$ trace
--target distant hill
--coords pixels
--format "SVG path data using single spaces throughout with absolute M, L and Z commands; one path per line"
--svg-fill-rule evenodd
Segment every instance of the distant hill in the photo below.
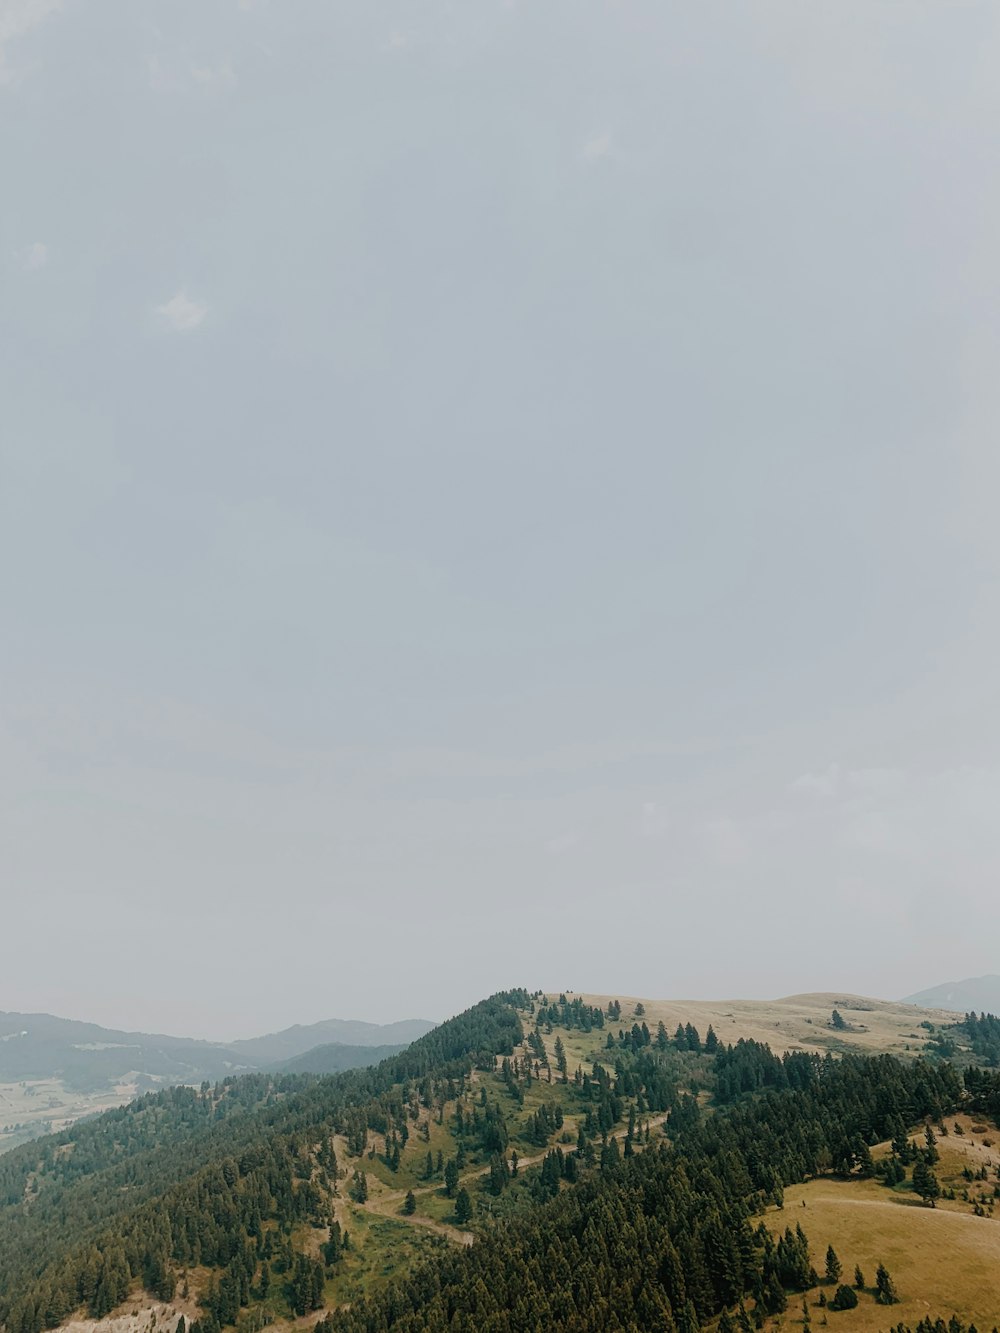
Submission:
M 400 1053 L 406 1047 L 406 1043 L 393 1045 L 364 1046 L 341 1043 L 327 1043 L 315 1047 L 286 1061 L 281 1062 L 271 1067 L 272 1072 L 325 1075 L 378 1064 L 383 1060 Z
M 264 1071 L 328 1074 L 379 1063 L 434 1027 L 428 1020 L 406 1020 L 382 1026 L 360 1021 L 331 1020 L 228 1044 L 164 1035 L 121 1031 L 50 1015 L 0 1011 L 0 1154 L 25 1141 L 63 1128 L 86 1115 L 118 1106 L 147 1091 L 172 1085 L 214 1083 L 235 1074 Z
M 980 977 L 945 983 L 909 996 L 902 1002 L 933 1008 L 943 1009 L 961 1013 L 976 1012 L 1000 1013 L 1000 975 L 987 975 Z
M 213 1080 L 248 1068 L 249 1063 L 224 1045 L 186 1038 L 105 1029 L 99 1025 L 40 1014 L 0 1012 L 0 1083 L 57 1078 L 76 1092 L 91 1092 L 112 1086 L 129 1075 L 138 1074 L 159 1082 L 199 1082 L 206 1078 Z
M 382 1025 L 363 1021 L 332 1019 L 308 1025 L 295 1025 L 285 1030 L 259 1037 L 236 1041 L 230 1044 L 230 1050 L 249 1063 L 258 1066 L 290 1060 L 317 1047 L 330 1044 L 375 1047 L 385 1045 L 404 1046 L 424 1035 L 436 1025 L 432 1021 L 421 1019 L 404 1020 Z

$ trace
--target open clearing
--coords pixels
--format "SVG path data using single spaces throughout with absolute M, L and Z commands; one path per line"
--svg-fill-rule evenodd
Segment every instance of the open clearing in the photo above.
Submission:
M 767 1044 L 778 1054 L 785 1051 L 889 1053 L 911 1058 L 922 1051 L 931 1033 L 920 1025 L 925 1021 L 937 1026 L 953 1025 L 961 1015 L 837 992 L 796 995 L 774 1000 L 748 1001 L 657 1000 L 554 990 L 544 993 L 551 999 L 565 993 L 569 999 L 580 998 L 606 1012 L 609 1001 L 616 998 L 622 1006 L 621 1020 L 607 1023 L 613 1029 L 632 1027 L 633 1022 L 645 1022 L 654 1033 L 661 1020 L 671 1037 L 679 1025 L 693 1024 L 703 1039 L 710 1024 L 722 1043 L 734 1043 L 742 1037 Z M 594 1034 L 580 1041 L 582 1034 L 560 1032 L 570 1054 L 579 1060 L 595 1049 Z M 848 1025 L 846 1030 L 833 1029 L 830 1016 L 836 1008 Z M 634 1012 L 638 1003 L 645 1009 L 639 1017 Z
M 949 1317 L 953 1313 L 966 1322 L 973 1322 L 984 1332 L 1000 1322 L 1000 1222 L 963 1212 L 922 1206 L 913 1195 L 900 1196 L 873 1182 L 823 1179 L 786 1189 L 784 1210 L 771 1209 L 765 1220 L 772 1233 L 800 1223 L 809 1239 L 814 1266 L 822 1273 L 827 1244 L 833 1245 L 843 1265 L 843 1280 L 851 1283 L 855 1265 L 860 1264 L 867 1283 L 873 1287 L 876 1267 L 880 1261 L 889 1269 L 902 1299 L 899 1305 L 887 1308 L 876 1305 L 869 1289 L 856 1310 L 828 1313 L 829 1325 L 855 1333 L 876 1333 L 902 1321 L 912 1325 L 926 1315 Z M 819 1287 L 808 1295 L 813 1324 L 822 1323 L 822 1312 L 816 1306 Z M 785 1322 L 801 1321 L 798 1298 L 791 1296 Z M 828 1299 L 834 1288 L 824 1286 Z

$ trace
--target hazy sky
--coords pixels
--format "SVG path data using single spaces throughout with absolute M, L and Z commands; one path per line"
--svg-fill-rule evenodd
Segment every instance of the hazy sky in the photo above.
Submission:
M 890 997 L 957 976 L 1000 970 L 1000 79 L 1000 8 L 990 3 L 598 3 L 585 0 L 242 0 L 0 0 L 0 1006 L 222 1038 L 324 1017 L 442 1017 L 500 986 L 527 984 L 671 997 L 765 996 L 841 987 Z

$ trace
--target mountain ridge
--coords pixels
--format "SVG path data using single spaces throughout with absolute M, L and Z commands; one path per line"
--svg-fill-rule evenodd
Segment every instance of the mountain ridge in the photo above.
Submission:
M 988 974 L 944 983 L 915 993 L 905 998 L 902 1003 L 947 1010 L 957 1013 L 979 1012 L 1000 1013 L 1000 975 Z

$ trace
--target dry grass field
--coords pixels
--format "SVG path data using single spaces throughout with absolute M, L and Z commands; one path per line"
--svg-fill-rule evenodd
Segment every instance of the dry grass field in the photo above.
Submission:
M 545 992 L 550 999 L 563 993 L 604 1009 L 614 997 L 622 1004 L 622 1018 L 614 1027 L 629 1027 L 634 1021 L 644 1021 L 653 1032 L 661 1020 L 671 1037 L 678 1025 L 694 1024 L 703 1038 L 710 1024 L 722 1042 L 729 1043 L 744 1038 L 766 1043 L 777 1053 L 787 1051 L 844 1052 L 849 1050 L 892 1053 L 904 1057 L 919 1054 L 931 1033 L 920 1026 L 923 1021 L 942 1026 L 956 1023 L 957 1014 L 852 995 L 841 992 L 805 994 L 764 1001 L 731 1000 L 715 1001 L 660 1000 L 554 990 Z M 571 1057 L 585 1059 L 595 1047 L 594 1036 L 572 1033 L 568 1041 L 562 1033 Z M 835 1030 L 830 1022 L 833 1009 L 837 1009 L 848 1025 L 847 1030 Z M 641 1003 L 645 1012 L 639 1020 L 635 1015 L 635 1006 Z
M 1000 1156 L 996 1146 L 984 1146 L 983 1138 L 1000 1143 L 997 1132 L 976 1133 L 968 1116 L 948 1117 L 949 1136 L 938 1140 L 940 1160 L 935 1169 L 941 1183 L 959 1193 L 967 1189 L 971 1199 L 941 1200 L 936 1208 L 925 1207 L 910 1189 L 889 1189 L 876 1181 L 820 1179 L 786 1189 L 783 1209 L 771 1209 L 764 1220 L 772 1233 L 800 1223 L 809 1238 L 814 1266 L 822 1273 L 827 1244 L 833 1244 L 843 1266 L 843 1280 L 851 1283 L 855 1265 L 860 1265 L 869 1287 L 855 1311 L 825 1312 L 817 1305 L 819 1287 L 807 1295 L 812 1324 L 821 1326 L 825 1314 L 830 1327 L 849 1333 L 876 1333 L 902 1321 L 912 1326 L 927 1314 L 948 1318 L 953 1314 L 985 1333 L 1000 1323 L 1000 1220 L 973 1214 L 973 1200 L 983 1192 L 993 1193 Z M 890 1308 L 877 1306 L 871 1293 L 876 1267 L 881 1262 L 890 1270 L 902 1302 Z M 969 1184 L 961 1174 L 964 1166 L 977 1170 L 984 1165 L 990 1170 L 990 1182 Z M 784 1324 L 801 1324 L 803 1316 L 797 1298 L 791 1298 Z M 889 1152 L 888 1143 L 872 1150 L 875 1159 Z M 961 1137 L 953 1132 L 956 1122 L 965 1130 Z M 828 1298 L 834 1289 L 824 1286 Z

